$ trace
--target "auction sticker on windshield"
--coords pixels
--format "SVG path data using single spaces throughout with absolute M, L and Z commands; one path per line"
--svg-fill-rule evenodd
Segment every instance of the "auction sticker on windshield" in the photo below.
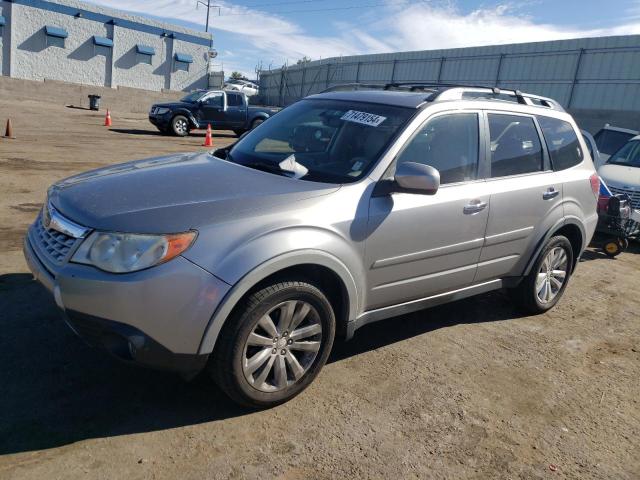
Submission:
M 352 122 L 374 127 L 378 126 L 386 120 L 386 117 L 361 111 L 349 110 L 341 117 L 341 120 Z

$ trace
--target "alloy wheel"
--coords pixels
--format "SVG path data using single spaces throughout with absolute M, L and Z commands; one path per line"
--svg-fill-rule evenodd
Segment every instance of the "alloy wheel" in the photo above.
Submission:
M 322 338 L 322 325 L 317 311 L 311 304 L 301 300 L 288 300 L 277 305 L 260 318 L 245 342 L 242 367 L 245 378 L 256 389 L 265 392 L 273 392 L 283 390 L 302 379 L 314 362 L 321 346 Z
M 550 250 L 541 265 L 537 275 L 535 287 L 538 300 L 543 304 L 547 304 L 553 301 L 562 288 L 567 278 L 568 266 L 568 258 L 564 248 L 558 246 Z
M 177 133 L 181 135 L 186 134 L 188 130 L 188 126 L 186 121 L 180 119 L 175 122 L 175 128 Z

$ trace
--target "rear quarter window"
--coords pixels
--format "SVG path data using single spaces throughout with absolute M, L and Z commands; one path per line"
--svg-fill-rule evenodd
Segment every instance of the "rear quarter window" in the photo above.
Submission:
M 584 156 L 575 131 L 572 125 L 565 121 L 555 118 L 542 116 L 538 116 L 538 121 L 544 135 L 554 171 L 565 170 L 581 163 Z

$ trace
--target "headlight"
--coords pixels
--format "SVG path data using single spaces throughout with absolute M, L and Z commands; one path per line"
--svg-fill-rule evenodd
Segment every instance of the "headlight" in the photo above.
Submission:
M 102 270 L 114 273 L 128 273 L 148 268 L 168 261 L 184 252 L 191 246 L 196 237 L 196 232 L 192 231 L 178 234 L 162 235 L 132 234 L 126 233 L 93 232 L 81 245 L 72 258 L 72 262 L 92 265 Z
M 155 114 L 159 115 L 163 115 L 169 112 L 170 110 L 169 108 L 163 107 L 156 107 L 156 109 Z

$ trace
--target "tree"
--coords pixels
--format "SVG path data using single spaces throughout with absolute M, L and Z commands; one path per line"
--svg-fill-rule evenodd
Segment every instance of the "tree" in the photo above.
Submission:
M 302 59 L 300 59 L 295 63 L 298 65 L 299 65 L 311 62 L 311 58 L 310 58 L 305 55 Z
M 237 71 L 233 71 L 230 76 L 231 79 L 240 80 L 246 79 L 245 78 L 245 76 L 241 73 Z

